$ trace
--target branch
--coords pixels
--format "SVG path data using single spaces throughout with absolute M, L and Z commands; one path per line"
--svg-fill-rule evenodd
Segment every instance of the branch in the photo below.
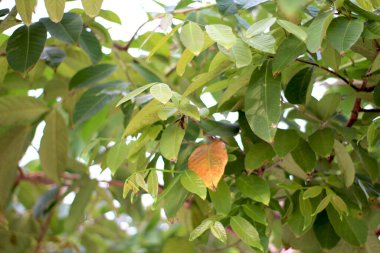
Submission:
M 29 182 L 37 184 L 52 185 L 56 183 L 51 179 L 47 178 L 45 174 L 41 172 L 35 172 L 33 173 L 27 173 L 29 174 L 19 173 L 19 174 L 16 180 L 16 183 L 23 181 Z M 97 180 L 98 182 L 107 183 L 108 185 L 122 188 L 124 186 L 124 182 L 119 180 L 113 180 L 109 181 L 103 180 Z M 72 181 L 79 180 L 81 175 L 75 174 L 66 173 L 62 175 L 62 179 L 66 181 Z
M 123 46 L 116 43 L 113 44 L 114 47 L 119 50 L 123 51 L 127 51 L 135 38 L 140 30 L 148 23 L 152 20 L 148 20 L 146 21 L 140 25 L 133 35 L 132 37 L 127 44 Z
M 339 78 L 344 82 L 349 85 L 354 89 L 357 91 L 359 91 L 359 88 L 351 84 L 351 82 L 347 79 L 338 73 L 330 69 L 313 62 L 308 61 L 301 59 L 296 59 L 296 61 L 311 65 L 319 68 L 326 71 L 335 76 Z
M 360 112 L 361 106 L 361 98 L 356 98 L 353 108 L 351 112 L 351 115 L 349 120 L 346 125 L 348 127 L 352 127 L 355 122 L 357 121 L 358 117 L 358 113 Z
M 348 127 L 352 127 L 358 119 L 358 117 L 359 111 L 360 113 L 362 109 L 361 104 L 361 98 L 356 98 L 351 114 L 350 118 L 346 125 Z M 370 65 L 365 76 L 367 77 L 364 79 L 362 84 L 360 88 L 359 87 L 359 91 L 362 91 L 366 89 L 366 86 L 368 82 L 368 75 L 371 71 L 372 67 L 372 65 Z
M 165 14 L 160 14 L 148 20 L 141 24 L 135 32 L 130 40 L 129 40 L 125 46 L 115 43 L 113 45 L 116 49 L 124 51 L 127 51 L 134 40 L 138 33 L 142 28 L 144 26 L 151 21 L 157 19 L 164 17 Z M 175 10 L 169 13 L 174 15 L 177 14 L 186 14 L 192 12 L 199 11 L 203 9 L 209 8 L 215 6 L 215 4 L 214 4 L 205 5 L 205 6 L 190 8 L 186 8 L 178 10 Z
M 45 220 L 41 226 L 41 229 L 37 239 L 37 243 L 35 251 L 35 253 L 42 253 L 43 248 L 43 241 L 48 230 L 51 219 L 53 215 L 54 210 L 54 206 L 50 211 L 48 215 Z M 56 202 L 58 202 L 60 198 L 61 194 L 59 189 L 55 197 Z

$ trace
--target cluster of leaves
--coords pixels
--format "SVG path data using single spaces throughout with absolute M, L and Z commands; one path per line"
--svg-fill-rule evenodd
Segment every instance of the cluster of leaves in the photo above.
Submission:
M 16 0 L 13 10 L 0 9 L 0 29 L 2 33 L 9 28 L 21 24 L 10 36 L 1 34 L 0 42 L 0 252 L 133 252 L 193 252 L 268 252 L 270 248 L 293 248 L 305 252 L 379 252 L 380 246 L 378 239 L 380 216 L 379 207 L 380 107 L 380 18 L 375 11 L 380 5 L 376 0 L 303 1 L 299 0 L 217 0 L 215 5 L 193 5 L 193 0 L 182 0 L 175 6 L 165 6 L 166 13 L 151 16 L 149 21 L 160 20 L 160 32 L 137 33 L 126 45 L 112 40 L 107 30 L 95 17 L 100 17 L 114 23 L 121 23 L 116 13 L 101 9 L 102 0 L 82 0 L 83 8 L 64 13 L 65 0 L 45 1 L 49 17 L 31 22 L 37 0 Z M 105 182 L 90 178 L 90 167 L 111 171 L 113 179 Z M 39 158 L 20 168 L 19 161 L 30 147 L 38 149 Z M 38 147 L 32 145 L 33 136 L 44 126 L 43 136 Z M 217 103 L 211 106 L 201 100 L 201 94 L 210 94 Z M 147 208 L 141 204 L 147 192 L 153 199 L 153 205 Z M 162 208 L 168 219 L 175 221 L 170 227 L 160 215 Z M 27 95 L 39 88 L 44 92 L 38 97 Z M 72 203 L 65 201 L 71 196 L 75 196 Z M 139 55 L 131 54 L 133 49 L 138 49 Z M 229 120 L 233 115 L 237 117 L 236 122 Z

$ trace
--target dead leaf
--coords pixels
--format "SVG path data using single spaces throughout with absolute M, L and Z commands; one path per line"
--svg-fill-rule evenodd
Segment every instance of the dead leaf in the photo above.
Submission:
M 196 173 L 200 176 L 207 187 L 212 190 L 215 190 L 217 186 L 219 181 L 224 174 L 224 170 L 228 160 L 227 152 L 225 146 L 225 144 L 221 141 L 215 141 L 209 144 L 203 144 L 194 150 L 190 156 L 188 162 L 188 168 Z

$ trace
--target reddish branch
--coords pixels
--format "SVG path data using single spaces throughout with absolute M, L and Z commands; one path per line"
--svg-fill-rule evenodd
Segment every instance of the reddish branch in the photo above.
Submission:
M 48 216 L 46 218 L 43 223 L 42 223 L 40 232 L 37 239 L 37 243 L 35 251 L 35 253 L 39 253 L 43 252 L 43 241 L 48 230 L 51 219 L 55 208 L 52 208 L 49 212 Z M 60 191 L 58 191 L 55 197 L 55 200 L 58 202 L 61 196 Z
M 356 98 L 353 108 L 351 112 L 351 115 L 349 120 L 346 125 L 348 127 L 352 127 L 355 122 L 357 121 L 359 112 L 360 112 L 361 106 L 361 98 Z
M 333 75 L 337 77 L 356 90 L 360 89 L 359 88 L 351 84 L 350 81 L 343 76 L 333 70 L 330 69 L 313 62 L 308 61 L 301 59 L 297 59 L 298 62 L 300 62 L 314 66 L 326 71 Z

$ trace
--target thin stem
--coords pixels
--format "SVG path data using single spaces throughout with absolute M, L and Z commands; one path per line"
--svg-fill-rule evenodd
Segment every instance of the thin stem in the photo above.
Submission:
M 347 84 L 351 86 L 353 88 L 358 91 L 360 89 L 357 87 L 352 85 L 350 81 L 338 73 L 325 67 L 313 62 L 308 61 L 301 59 L 295 59 L 299 62 L 300 62 L 314 66 L 326 71 L 335 76 L 339 78 Z
M 35 251 L 35 253 L 42 253 L 43 251 L 43 243 L 44 239 L 49 227 L 50 222 L 52 218 L 56 204 L 49 212 L 49 213 L 44 222 L 42 223 L 40 232 L 37 239 L 37 243 Z M 55 201 L 58 202 L 60 198 L 60 190 L 59 188 L 55 197 Z

